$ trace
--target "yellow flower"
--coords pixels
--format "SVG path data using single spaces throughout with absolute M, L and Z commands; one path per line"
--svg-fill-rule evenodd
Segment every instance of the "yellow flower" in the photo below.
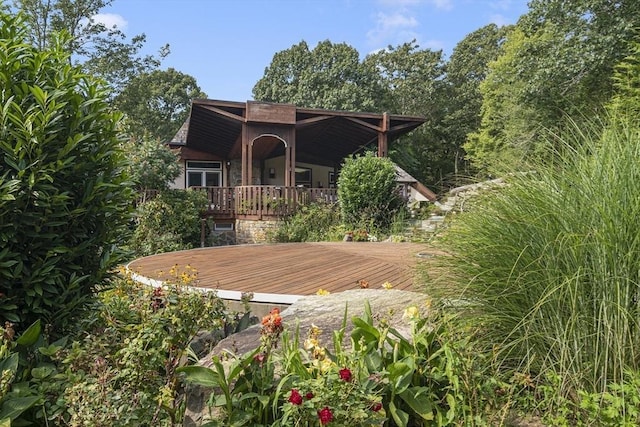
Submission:
M 310 350 L 316 348 L 319 344 L 318 340 L 314 338 L 309 338 L 304 341 L 303 346 L 305 350 Z
M 325 373 L 329 371 L 334 364 L 329 358 L 324 358 L 320 363 L 320 371 L 323 373 Z
M 309 331 L 309 335 L 314 337 L 318 337 L 322 332 L 322 330 L 314 324 L 312 324 L 310 329 Z
M 387 281 L 382 284 L 382 288 L 386 289 L 389 290 L 387 289 L 392 289 L 393 287 L 393 285 L 389 282 Z
M 410 306 L 405 309 L 404 312 L 403 317 L 402 315 L 403 320 L 414 321 L 418 319 L 420 314 L 418 308 L 415 306 Z
M 330 294 L 330 292 L 324 289 L 320 288 L 316 293 L 316 295 L 325 296 Z
M 432 298 L 428 298 L 426 299 L 424 304 L 428 311 L 432 306 Z
M 315 347 L 313 351 L 313 358 L 319 360 L 325 360 L 326 358 L 326 352 L 325 348 L 321 347 Z

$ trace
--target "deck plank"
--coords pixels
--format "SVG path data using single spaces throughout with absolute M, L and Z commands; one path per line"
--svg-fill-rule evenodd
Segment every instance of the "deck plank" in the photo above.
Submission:
M 313 295 L 321 288 L 333 293 L 345 290 L 358 288 L 360 279 L 367 281 L 370 288 L 378 288 L 385 282 L 389 282 L 397 289 L 413 290 L 415 267 L 420 260 L 416 253 L 427 250 L 425 245 L 408 243 L 372 242 L 323 242 L 311 243 L 245 245 L 205 248 L 161 254 L 138 259 L 129 264 L 130 270 L 141 276 L 158 280 L 166 280 L 172 266 L 177 265 L 179 270 L 188 265 L 196 269 L 198 276 L 197 286 L 232 291 L 295 295 Z

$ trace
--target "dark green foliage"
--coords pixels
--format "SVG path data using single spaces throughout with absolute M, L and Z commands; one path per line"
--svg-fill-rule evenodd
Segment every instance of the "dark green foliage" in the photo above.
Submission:
M 298 212 L 282 221 L 279 225 L 269 236 L 269 240 L 276 242 L 291 242 L 322 241 L 331 240 L 332 235 L 337 234 L 331 232 L 338 228 L 340 224 L 340 214 L 337 205 L 324 203 L 316 203 L 307 206 L 303 206 Z
M 371 228 L 386 230 L 392 224 L 395 214 L 403 207 L 403 201 L 397 191 L 396 170 L 392 161 L 387 158 L 376 157 L 372 152 L 367 154 L 345 159 L 338 181 L 338 194 L 342 217 L 345 224 L 356 227 L 365 227 L 371 232 Z
M 168 189 L 169 183 L 176 179 L 180 174 L 180 167 L 176 153 L 171 150 L 168 145 L 164 144 L 157 140 L 149 139 L 144 139 L 140 142 L 130 141 L 126 149 L 130 162 L 130 172 L 131 178 L 135 185 L 136 189 L 140 192 L 147 190 L 156 190 L 160 191 Z
M 132 194 L 124 169 L 125 161 L 119 147 L 118 118 L 104 100 L 105 94 L 95 82 L 70 64 L 69 56 L 60 48 L 62 41 L 46 51 L 39 51 L 25 42 L 26 30 L 18 18 L 0 14 L 0 191 L 0 319 L 19 323 L 18 330 L 41 318 L 56 329 L 67 325 L 91 297 L 93 289 L 119 260 L 119 252 L 114 248 L 125 239 Z
M 116 107 L 125 114 L 125 126 L 129 135 L 138 140 L 146 138 L 157 139 L 164 143 L 170 141 L 187 118 L 191 101 L 195 98 L 205 98 L 206 96 L 200 89 L 194 77 L 193 77 L 170 68 L 166 70 L 155 70 L 149 73 L 143 73 L 131 78 L 124 90 L 116 97 L 115 102 Z
M 201 229 L 201 213 L 205 209 L 207 201 L 205 193 L 200 191 L 186 190 L 169 190 L 161 193 L 156 197 L 144 203 L 138 207 L 136 226 L 130 246 L 137 256 L 143 256 L 166 252 L 193 248 L 199 246 Z

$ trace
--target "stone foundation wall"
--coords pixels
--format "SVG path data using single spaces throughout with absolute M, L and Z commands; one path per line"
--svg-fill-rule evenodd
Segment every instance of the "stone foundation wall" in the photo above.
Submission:
M 244 244 L 265 243 L 267 240 L 267 231 L 278 226 L 278 221 L 256 220 L 242 220 L 238 219 L 235 224 L 236 240 L 236 244 Z

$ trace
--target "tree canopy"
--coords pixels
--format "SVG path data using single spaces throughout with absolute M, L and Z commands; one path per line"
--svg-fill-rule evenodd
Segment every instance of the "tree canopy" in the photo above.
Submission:
M 302 41 L 288 49 L 275 54 L 270 65 L 265 70 L 265 74 L 256 84 L 253 89 L 253 95 L 256 100 L 269 102 L 292 103 L 301 107 L 374 112 L 379 111 L 380 99 L 381 98 L 376 70 L 368 64 L 360 62 L 358 50 L 344 43 L 334 44 L 326 39 L 311 50 L 306 42 Z
M 192 76 L 182 73 L 172 68 L 165 70 L 156 70 L 134 76 L 115 100 L 116 107 L 125 114 L 125 127 L 129 135 L 138 141 L 144 138 L 158 139 L 162 142 L 168 142 L 175 134 L 188 116 L 191 100 L 206 97 Z
M 114 0 L 13 0 L 12 9 L 21 13 L 27 24 L 28 38 L 35 47 L 42 49 L 49 47 L 56 38 L 57 33 L 64 31 L 70 36 L 65 39 L 63 48 L 77 63 L 81 64 L 85 71 L 106 81 L 114 94 L 119 93 L 129 80 L 135 76 L 156 69 L 169 51 L 169 45 L 160 47 L 157 55 L 145 55 L 141 53 L 146 41 L 146 34 L 140 34 L 128 39 L 121 29 L 114 27 L 109 28 L 104 24 L 96 20 L 96 15 L 104 8 L 112 4 Z
M 531 156 L 540 156 L 540 133 L 562 127 L 566 117 L 590 117 L 599 112 L 612 95 L 612 79 L 614 66 L 630 53 L 629 45 L 640 22 L 640 3 L 631 0 L 614 2 L 606 0 L 536 0 L 529 3 L 530 11 L 519 20 L 515 30 L 509 33 L 501 56 L 490 65 L 490 70 L 481 87 L 483 98 L 481 129 L 471 135 L 465 147 L 472 161 L 487 171 L 503 163 L 512 168 Z

